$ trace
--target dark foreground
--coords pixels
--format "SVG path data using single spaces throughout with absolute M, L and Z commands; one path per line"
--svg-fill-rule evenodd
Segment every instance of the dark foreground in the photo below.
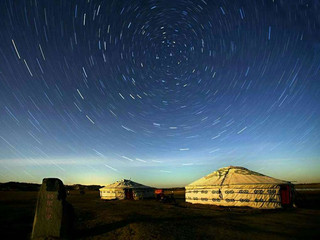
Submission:
M 318 239 L 320 232 L 320 210 L 319 205 L 320 191 L 302 192 L 299 196 L 298 203 L 299 207 L 294 209 L 274 210 L 263 210 L 236 208 L 225 208 L 210 206 L 185 204 L 182 191 L 175 193 L 177 204 L 160 203 L 155 200 L 131 201 L 100 201 L 98 191 L 87 192 L 83 195 L 73 190 L 67 200 L 73 205 L 76 214 L 75 233 L 75 239 L 195 239 Z M 0 196 L 0 223 L 1 239 L 26 239 L 30 238 L 35 207 L 37 192 L 1 191 Z

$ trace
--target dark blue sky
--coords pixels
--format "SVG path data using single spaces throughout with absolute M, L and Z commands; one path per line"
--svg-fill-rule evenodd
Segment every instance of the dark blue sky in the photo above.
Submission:
M 0 182 L 12 180 L 40 182 L 43 177 L 54 176 L 59 177 L 67 183 L 109 183 L 120 178 L 130 178 L 141 182 L 160 186 L 169 185 L 184 185 L 220 167 L 231 165 L 239 165 L 276 177 L 294 181 L 319 181 L 320 159 L 320 1 L 291 0 L 241 1 L 176 0 L 166 1 L 101 1 L 90 0 L 76 1 L 2 0 L 0 7 Z

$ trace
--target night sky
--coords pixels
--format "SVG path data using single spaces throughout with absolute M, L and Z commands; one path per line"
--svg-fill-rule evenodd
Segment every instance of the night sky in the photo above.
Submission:
M 320 181 L 320 2 L 315 0 L 260 1 L 175 0 L 151 1 L 89 0 L 0 0 L 0 182 L 13 181 L 40 182 L 45 177 L 59 177 L 66 183 L 89 183 L 106 184 L 124 178 L 156 186 L 182 186 L 219 168 L 231 165 L 242 166 L 275 177 L 293 181 Z

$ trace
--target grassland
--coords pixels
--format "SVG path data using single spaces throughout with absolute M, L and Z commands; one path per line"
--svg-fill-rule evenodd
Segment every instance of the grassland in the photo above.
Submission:
M 319 206 L 320 192 L 316 191 L 299 193 L 298 207 L 293 209 L 271 210 L 263 210 L 240 208 L 225 208 L 201 205 L 192 205 L 184 202 L 184 192 L 180 188 L 174 191 L 177 204 L 160 203 L 155 200 L 129 201 L 104 201 L 100 200 L 98 191 L 88 191 L 83 196 L 77 191 L 72 191 L 67 199 L 74 207 L 76 218 L 74 235 L 76 239 L 185 239 L 318 239 L 320 232 L 320 210 Z M 35 207 L 37 192 L 19 191 L 1 191 L 0 196 L 0 221 L 1 239 L 26 239 L 30 238 Z

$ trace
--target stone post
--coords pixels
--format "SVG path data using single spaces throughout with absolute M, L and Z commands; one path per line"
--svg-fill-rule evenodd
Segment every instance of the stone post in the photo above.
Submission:
M 72 206 L 66 202 L 66 191 L 64 186 L 61 180 L 56 178 L 44 178 L 38 196 L 35 215 L 34 219 L 33 228 L 31 239 L 70 239 L 72 238 L 73 216 L 74 218 L 73 210 Z

